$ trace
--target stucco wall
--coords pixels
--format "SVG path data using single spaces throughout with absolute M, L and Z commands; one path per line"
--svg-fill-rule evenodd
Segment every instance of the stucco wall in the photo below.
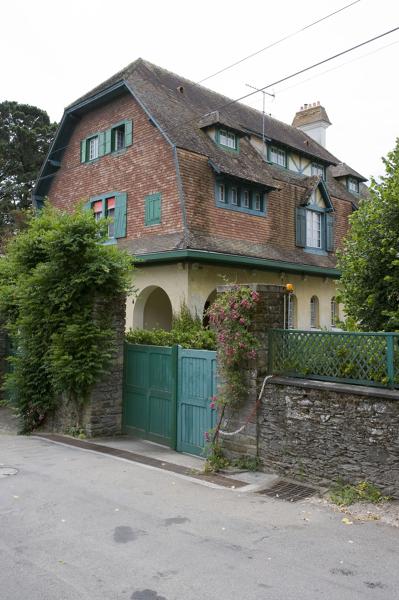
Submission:
M 399 498 L 399 393 L 358 386 L 275 378 L 273 383 L 266 384 L 259 422 L 259 455 L 265 467 L 288 475 L 300 477 L 306 480 L 328 485 L 339 479 L 354 484 L 366 480 L 378 485 L 388 494 Z
M 134 283 L 139 293 L 134 306 L 132 297 L 127 301 L 126 327 L 143 327 L 142 310 L 146 297 L 145 290 L 153 286 L 159 286 L 165 291 L 171 302 L 173 311 L 177 313 L 184 300 L 193 314 L 197 314 L 202 317 L 205 303 L 212 292 L 226 281 L 237 283 L 256 283 L 279 285 L 290 283 L 294 284 L 294 292 L 297 299 L 297 318 L 296 327 L 300 329 L 308 329 L 310 325 L 310 299 L 314 294 L 319 298 L 320 320 L 320 327 L 331 328 L 331 299 L 336 293 L 336 284 L 334 279 L 320 277 L 293 275 L 277 272 L 239 268 L 231 268 L 221 265 L 209 265 L 202 263 L 177 263 L 169 265 L 164 265 L 140 267 L 134 273 Z

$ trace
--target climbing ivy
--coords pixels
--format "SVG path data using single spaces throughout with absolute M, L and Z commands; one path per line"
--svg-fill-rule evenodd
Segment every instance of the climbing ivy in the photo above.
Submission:
M 112 327 L 113 307 L 130 288 L 132 258 L 114 245 L 104 245 L 107 235 L 107 220 L 96 222 L 90 213 L 79 207 L 74 213 L 64 214 L 47 205 L 40 213 L 32 217 L 27 228 L 8 244 L 6 255 L 0 261 L 0 315 L 5 321 L 11 336 L 14 353 L 11 372 L 7 377 L 6 386 L 10 389 L 23 423 L 23 431 L 28 433 L 40 425 L 50 411 L 56 408 L 61 394 L 69 401 L 75 403 L 79 415 L 94 383 L 109 369 L 116 337 Z

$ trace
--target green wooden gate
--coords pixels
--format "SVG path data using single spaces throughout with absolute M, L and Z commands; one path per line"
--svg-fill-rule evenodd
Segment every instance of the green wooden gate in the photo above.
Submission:
M 204 433 L 214 426 L 216 417 L 216 411 L 209 408 L 212 396 L 216 394 L 216 352 L 210 351 L 186 349 L 179 348 L 178 357 L 178 386 L 177 409 L 177 450 L 199 455 L 203 454 L 204 444 Z
M 173 348 L 130 344 L 126 343 L 125 348 L 124 373 L 123 426 L 124 433 L 139 435 L 148 439 L 167 445 L 176 450 L 201 455 L 204 448 L 204 433 L 213 426 L 216 418 L 215 411 L 210 408 L 211 397 L 216 393 L 216 352 L 199 350 L 183 349 L 177 346 Z

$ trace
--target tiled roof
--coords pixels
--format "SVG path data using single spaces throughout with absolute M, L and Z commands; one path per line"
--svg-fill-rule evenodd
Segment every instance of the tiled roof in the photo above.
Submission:
M 332 177 L 337 178 L 347 176 L 353 176 L 361 181 L 366 182 L 368 178 L 366 178 L 357 172 L 345 163 L 340 163 L 330 169 Z
M 120 81 L 125 81 L 176 146 L 209 156 L 210 140 L 201 128 L 200 123 L 207 119 L 209 114 L 218 111 L 218 116 L 224 123 L 235 124 L 236 128 L 262 136 L 262 112 L 240 103 L 231 103 L 231 99 L 224 96 L 141 59 L 138 59 L 73 103 L 69 108 L 93 96 Z M 339 160 L 305 133 L 285 123 L 266 115 L 265 120 L 265 136 L 271 140 L 328 164 L 338 164 Z M 221 107 L 230 102 L 229 106 Z

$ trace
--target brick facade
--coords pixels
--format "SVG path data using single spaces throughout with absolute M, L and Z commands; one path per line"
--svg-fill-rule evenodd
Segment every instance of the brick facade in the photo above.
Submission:
M 50 187 L 49 196 L 51 203 L 61 209 L 70 210 L 80 201 L 110 191 L 127 192 L 127 233 L 126 240 L 133 240 L 161 234 L 177 234 L 183 238 L 183 231 L 179 193 L 176 178 L 176 172 L 172 148 L 155 126 L 150 123 L 147 116 L 130 94 L 125 95 L 87 113 L 76 125 L 64 154 L 61 166 Z M 107 129 L 117 122 L 130 118 L 133 122 L 133 144 L 121 152 L 103 156 L 91 163 L 80 164 L 80 142 L 92 134 Z M 162 192 L 162 225 L 154 225 L 147 228 L 144 224 L 144 197 L 148 194 Z

